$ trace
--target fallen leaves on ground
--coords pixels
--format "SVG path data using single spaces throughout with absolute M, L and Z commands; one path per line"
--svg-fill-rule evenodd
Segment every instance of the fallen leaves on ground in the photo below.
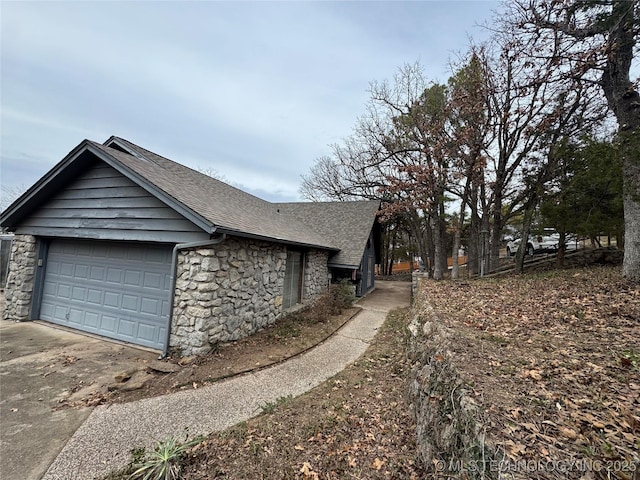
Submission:
M 424 478 L 415 461 L 415 427 L 409 407 L 405 404 L 407 361 L 404 351 L 404 333 L 409 314 L 405 311 L 391 315 L 364 356 L 352 365 L 328 381 L 304 395 L 281 402 L 270 412 L 207 438 L 207 447 L 190 458 L 183 475 L 186 480 L 218 478 L 233 479 L 267 478 L 272 479 L 380 479 L 387 478 L 410 479 Z
M 474 394 L 487 414 L 489 433 L 503 449 L 511 461 L 581 459 L 602 462 L 590 471 L 597 478 L 633 478 L 640 465 L 640 286 L 622 279 L 617 268 L 600 267 L 462 282 L 425 282 L 426 297 L 437 313 L 438 319 L 454 330 L 452 349 L 454 362 L 472 387 Z M 558 478 L 556 471 L 531 471 L 528 478 Z M 576 470 L 561 478 L 579 478 L 586 473 Z

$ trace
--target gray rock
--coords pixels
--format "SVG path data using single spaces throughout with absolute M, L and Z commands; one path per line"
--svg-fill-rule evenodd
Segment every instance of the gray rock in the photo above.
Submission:
M 147 364 L 147 368 L 154 371 L 164 373 L 174 373 L 180 371 L 181 369 L 180 365 L 168 362 L 154 361 Z

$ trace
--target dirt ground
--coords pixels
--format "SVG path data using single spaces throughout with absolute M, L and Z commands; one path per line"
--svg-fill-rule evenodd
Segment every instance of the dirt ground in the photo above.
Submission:
M 186 389 L 195 389 L 231 376 L 257 369 L 263 368 L 301 353 L 326 339 L 361 310 L 356 307 L 351 307 L 340 314 L 326 318 L 322 321 L 310 320 L 302 313 L 278 321 L 273 325 L 247 338 L 221 345 L 206 356 L 190 357 L 170 357 L 162 361 L 144 361 L 127 371 L 120 372 L 109 381 L 79 386 L 73 395 L 60 404 L 60 408 L 71 407 L 78 408 L 108 403 L 127 402 L 150 397 L 162 395 Z

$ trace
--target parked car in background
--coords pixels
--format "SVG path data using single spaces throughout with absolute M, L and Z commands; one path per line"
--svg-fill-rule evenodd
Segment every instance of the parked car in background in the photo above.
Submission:
M 528 238 L 525 253 L 527 255 L 532 256 L 539 253 L 553 253 L 558 251 L 560 236 L 558 233 L 549 233 L 544 235 L 530 235 Z M 512 256 L 515 255 L 521 242 L 521 238 L 514 238 L 507 243 L 506 250 L 508 256 Z M 565 249 L 569 251 L 577 249 L 577 243 L 575 235 L 567 235 L 565 238 Z
M 537 253 L 545 253 L 557 251 L 558 247 L 559 238 L 558 234 L 554 234 L 550 235 L 529 235 L 525 249 L 525 254 L 531 256 Z M 521 238 L 515 238 L 507 243 L 507 255 L 512 256 L 517 252 L 521 242 Z

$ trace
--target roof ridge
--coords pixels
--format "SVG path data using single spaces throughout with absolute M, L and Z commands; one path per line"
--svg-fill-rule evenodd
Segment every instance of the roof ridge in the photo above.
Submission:
M 380 202 L 380 200 L 374 199 L 363 199 L 361 200 L 342 200 L 320 201 L 313 200 L 309 201 L 285 202 L 277 202 L 276 205 L 293 205 L 298 204 L 302 205 L 309 204 L 349 204 L 373 202 Z

